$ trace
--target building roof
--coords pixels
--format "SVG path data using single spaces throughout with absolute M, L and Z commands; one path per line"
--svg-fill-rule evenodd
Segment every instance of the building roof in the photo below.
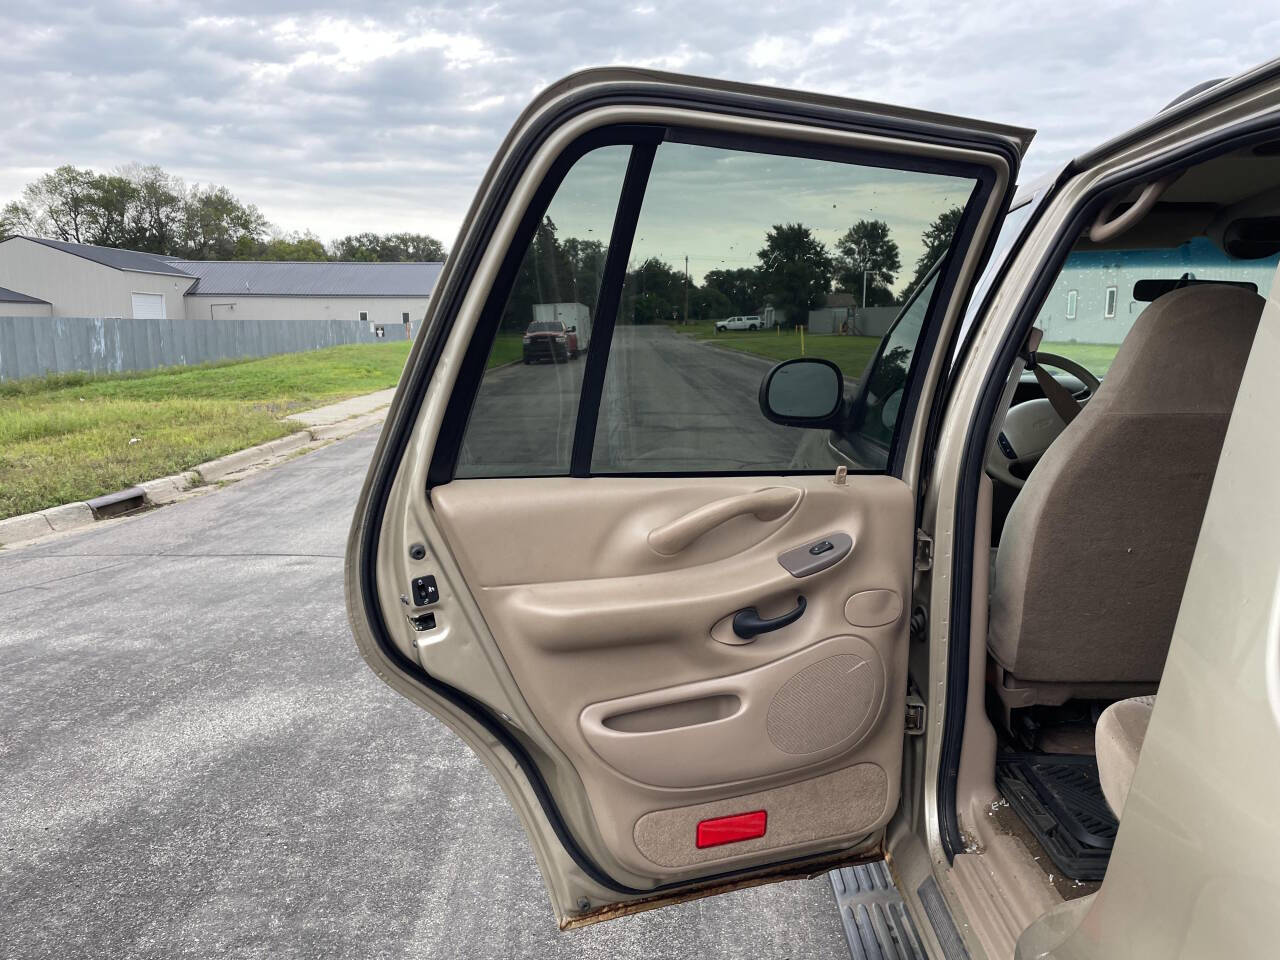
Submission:
M 27 303 L 48 304 L 48 301 L 23 294 L 6 288 L 0 287 L 0 302 L 11 303 Z
M 33 237 L 23 237 L 28 240 L 120 270 L 164 275 L 197 280 L 185 293 L 189 295 L 232 296 L 425 297 L 431 294 L 443 266 L 440 262 L 385 263 L 314 261 L 197 261 L 136 251 Z
M 25 239 L 120 270 L 149 273 L 181 277 L 189 275 L 174 267 L 169 259 L 144 252 L 28 236 Z
M 233 296 L 424 297 L 431 294 L 444 264 L 435 262 L 387 263 L 313 261 L 207 261 L 173 260 L 172 266 L 198 278 L 197 284 L 186 292 L 190 295 L 215 296 Z

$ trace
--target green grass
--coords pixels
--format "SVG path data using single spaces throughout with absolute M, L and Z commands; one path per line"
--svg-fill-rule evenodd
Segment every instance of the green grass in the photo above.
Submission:
M 498 333 L 496 337 L 487 361 L 486 369 L 519 360 L 522 356 L 522 333 L 510 334 Z
M 770 330 L 751 332 L 731 332 L 716 334 L 710 321 L 703 321 L 694 324 L 672 327 L 676 331 L 699 340 L 710 340 L 727 347 L 779 360 L 802 356 L 798 332 Z M 825 358 L 838 364 L 847 378 L 860 378 L 879 344 L 879 338 L 851 336 L 805 334 L 803 355 Z M 1120 345 L 1067 342 L 1043 342 L 1040 349 L 1046 352 L 1059 354 L 1080 363 L 1099 377 L 1105 376 Z
M 301 425 L 279 421 L 285 414 L 396 385 L 408 351 L 407 341 L 383 344 L 355 345 L 257 359 L 116 375 L 67 374 L 0 383 L 0 518 L 89 498 L 192 467 L 198 463 L 299 430 Z
M 725 347 L 781 361 L 804 355 L 826 359 L 838 364 L 847 379 L 860 378 L 879 344 L 879 338 L 823 334 L 804 334 L 802 347 L 800 334 L 796 331 L 771 329 L 754 332 L 736 332 L 715 333 L 710 320 L 672 328 L 700 340 L 710 340 Z
M 1119 348 L 1120 344 L 1099 344 L 1068 342 L 1046 342 L 1041 343 L 1038 349 L 1045 352 L 1057 354 L 1076 361 L 1099 377 L 1105 376 Z

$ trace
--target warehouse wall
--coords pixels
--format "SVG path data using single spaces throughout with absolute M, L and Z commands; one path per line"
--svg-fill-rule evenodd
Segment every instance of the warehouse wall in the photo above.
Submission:
M 358 322 L 360 311 L 368 312 L 368 322 L 387 325 L 401 323 L 403 314 L 407 312 L 416 331 L 426 313 L 430 297 L 381 297 L 375 296 L 353 297 L 298 296 L 288 297 L 258 296 L 225 296 L 197 294 L 185 297 L 185 316 L 192 320 L 224 319 L 247 317 L 266 322 L 302 320 L 307 321 L 334 320 Z
M 162 294 L 165 299 L 165 315 L 171 318 L 185 316 L 183 295 L 194 279 L 120 270 L 20 237 L 13 237 L 0 244 L 0 286 L 50 302 L 53 316 L 78 317 L 92 316 L 131 317 L 133 312 L 132 293 Z

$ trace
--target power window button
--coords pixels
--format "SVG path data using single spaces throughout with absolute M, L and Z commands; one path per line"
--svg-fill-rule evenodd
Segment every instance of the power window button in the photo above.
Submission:
M 411 583 L 414 606 L 424 606 L 436 603 L 439 599 L 439 590 L 434 576 L 428 575 L 415 578 Z
M 829 540 L 823 540 L 811 546 L 808 551 L 812 555 L 819 556 L 834 549 L 834 544 Z

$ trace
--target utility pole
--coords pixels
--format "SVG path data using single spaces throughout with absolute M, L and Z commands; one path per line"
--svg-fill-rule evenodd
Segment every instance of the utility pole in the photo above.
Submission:
M 865 241 L 861 244 L 862 271 L 863 275 L 862 292 L 862 298 L 859 307 L 865 311 L 866 307 L 867 287 L 867 272 L 868 268 L 867 255 L 867 246 Z
M 689 259 L 687 253 L 684 258 L 684 307 L 681 321 L 682 325 L 687 324 L 689 320 L 689 286 L 688 265 Z

